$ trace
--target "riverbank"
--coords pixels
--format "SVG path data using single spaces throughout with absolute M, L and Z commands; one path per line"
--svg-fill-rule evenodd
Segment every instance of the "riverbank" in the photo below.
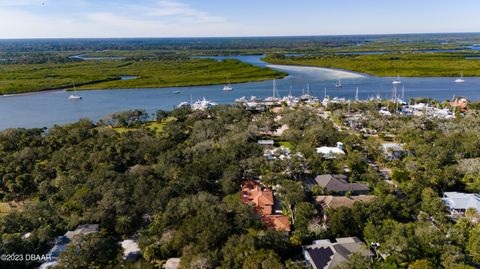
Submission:
M 231 83 L 240 83 L 266 80 L 286 77 L 287 73 L 251 65 L 237 60 L 216 61 L 209 59 L 181 59 L 177 60 L 156 60 L 134 61 L 122 60 L 108 61 L 88 61 L 69 63 L 47 64 L 30 64 L 24 65 L 18 64 L 0 65 L 0 94 L 15 94 L 62 89 L 73 90 L 74 83 L 77 89 L 85 90 L 98 89 L 166 88 L 173 87 L 199 86 L 225 84 L 229 79 Z M 126 76 L 132 76 L 136 79 L 121 79 Z
M 403 77 L 458 77 L 463 70 L 465 77 L 471 77 L 480 76 L 480 60 L 472 59 L 480 54 L 473 52 L 467 53 L 394 53 L 378 54 L 356 55 L 343 55 L 327 54 L 314 56 L 290 57 L 286 57 L 282 55 L 274 54 L 268 56 L 262 60 L 271 64 L 275 64 L 299 66 L 306 66 L 350 70 L 356 72 L 382 77 L 393 77 L 399 75 Z

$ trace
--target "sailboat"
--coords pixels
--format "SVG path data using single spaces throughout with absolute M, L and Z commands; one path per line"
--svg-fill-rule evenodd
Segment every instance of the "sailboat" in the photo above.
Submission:
M 343 85 L 340 78 L 339 80 L 336 84 L 335 87 L 338 88 L 343 88 Z
M 464 77 L 463 74 L 463 70 L 461 73 L 461 77 L 456 79 L 454 82 L 457 83 L 465 83 L 465 81 L 463 77 Z
M 75 94 L 73 94 L 69 95 L 68 99 L 71 100 L 80 100 L 83 98 L 79 95 L 76 95 L 75 92 L 76 94 L 76 89 L 74 81 L 73 83 L 72 81 L 74 89 L 74 93 Z
M 392 83 L 393 85 L 397 85 L 402 84 L 402 81 L 400 80 L 400 76 L 401 75 L 397 74 L 397 79 L 395 79 Z
M 233 89 L 233 88 L 230 83 L 229 79 L 226 80 L 228 80 L 227 84 L 223 87 L 223 91 L 232 91 Z
M 273 93 L 271 97 L 268 97 L 263 100 L 266 102 L 278 102 L 279 100 L 278 95 L 278 91 L 276 85 L 276 81 L 274 78 L 273 83 Z

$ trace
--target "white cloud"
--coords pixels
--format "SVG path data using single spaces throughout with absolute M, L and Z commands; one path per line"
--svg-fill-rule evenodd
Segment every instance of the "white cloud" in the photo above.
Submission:
M 0 0 L 0 17 L 2 22 L 0 29 L 0 38 L 50 38 L 99 37 L 197 37 L 220 36 L 242 36 L 267 34 L 266 30 L 255 26 L 230 22 L 225 18 L 219 17 L 200 10 L 176 0 L 160 0 L 149 6 L 137 4 L 133 5 L 129 3 L 115 6 L 106 3 L 100 4 L 83 0 L 71 0 L 67 3 L 59 0 L 44 0 L 46 9 L 33 9 L 23 6 L 42 1 L 24 0 L 15 1 L 15 6 L 8 1 Z
M 40 6 L 45 4 L 48 3 L 48 0 L 0 0 L 0 7 L 5 7 L 24 6 Z
M 147 8 L 145 14 L 146 16 L 161 17 L 168 17 L 183 21 L 202 22 L 223 22 L 226 20 L 224 18 L 217 16 L 213 16 L 203 11 L 201 11 L 191 7 L 192 6 L 173 0 L 162 0 L 157 2 L 157 5 Z

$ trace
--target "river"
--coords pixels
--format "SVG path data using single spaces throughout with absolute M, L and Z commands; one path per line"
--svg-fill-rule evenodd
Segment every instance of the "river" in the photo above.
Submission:
M 169 110 L 181 102 L 191 100 L 195 101 L 204 97 L 212 101 L 223 104 L 233 103 L 235 99 L 244 96 L 248 97 L 253 96 L 264 98 L 272 95 L 272 81 L 233 84 L 234 91 L 228 92 L 223 91 L 223 85 L 179 88 L 180 94 L 174 94 L 175 88 L 76 91 L 84 98 L 80 100 L 69 100 L 68 97 L 71 93 L 63 91 L 53 91 L 0 97 L 0 130 L 17 127 L 29 128 L 34 127 L 49 127 L 55 124 L 63 124 L 73 122 L 83 118 L 87 118 L 96 121 L 112 113 L 132 109 L 143 109 L 151 113 L 159 109 Z M 251 64 L 275 69 L 288 72 L 289 76 L 276 82 L 280 95 L 288 95 L 290 91 L 294 95 L 301 95 L 310 85 L 310 94 L 324 98 L 324 88 L 327 88 L 327 95 L 331 97 L 344 97 L 354 99 L 357 86 L 359 90 L 359 98 L 364 99 L 379 95 L 383 98 L 390 98 L 392 91 L 392 78 L 382 78 L 346 71 L 322 68 L 290 66 L 269 65 L 261 60 L 261 55 L 251 56 L 213 57 L 218 60 L 226 58 L 235 58 Z M 451 99 L 453 95 L 466 97 L 472 100 L 480 100 L 480 78 L 466 78 L 466 84 L 457 84 L 453 82 L 455 78 L 402 78 L 404 89 L 405 100 L 412 97 L 429 97 L 440 100 Z M 335 88 L 335 84 L 340 78 L 344 87 L 340 89 Z M 403 91 L 399 86 L 398 93 Z

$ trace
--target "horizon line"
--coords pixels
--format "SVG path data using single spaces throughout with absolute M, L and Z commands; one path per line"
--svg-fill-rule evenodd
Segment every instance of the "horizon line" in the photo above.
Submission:
M 177 36 L 155 37 L 149 36 L 127 37 L 32 37 L 10 38 L 6 38 L 0 37 L 0 41 L 15 40 L 57 40 L 92 39 L 204 39 L 227 38 L 274 38 L 309 37 L 337 37 L 366 36 L 396 36 L 419 35 L 438 35 L 442 34 L 446 35 L 465 34 L 480 34 L 480 32 L 403 32 L 401 33 L 382 33 L 370 34 L 366 33 L 358 34 L 324 34 L 302 35 L 262 35 L 240 36 Z

